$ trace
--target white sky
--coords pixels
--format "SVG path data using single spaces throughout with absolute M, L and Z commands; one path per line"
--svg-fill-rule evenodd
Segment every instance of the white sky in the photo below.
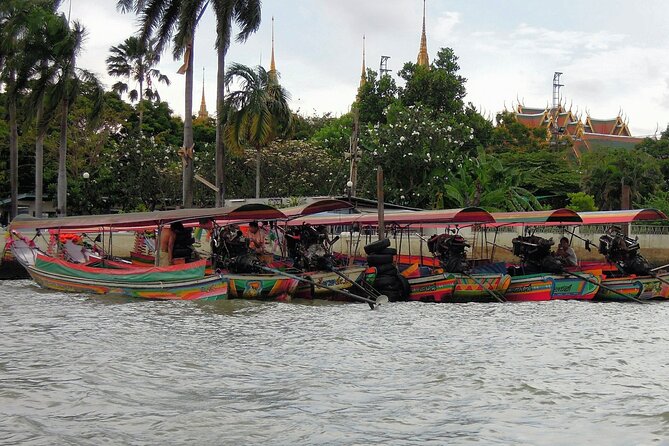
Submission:
M 468 79 L 466 99 L 491 116 L 520 99 L 525 105 L 543 107 L 551 100 L 553 71 L 562 71 L 563 96 L 573 109 L 596 118 L 612 118 L 622 109 L 634 135 L 648 135 L 665 128 L 669 120 L 669 37 L 664 23 L 669 14 L 669 2 L 661 0 L 634 2 L 619 0 L 594 0 L 578 2 L 559 0 L 427 0 L 427 33 L 429 54 L 432 59 L 440 47 L 452 47 L 460 60 L 461 74 Z M 232 43 L 226 61 L 269 66 L 271 16 L 275 16 L 276 64 L 283 84 L 292 95 L 292 107 L 304 114 L 331 112 L 338 114 L 346 112 L 355 96 L 360 77 L 362 35 L 366 34 L 368 66 L 378 71 L 380 55 L 390 55 L 389 66 L 395 74 L 406 61 L 415 61 L 420 39 L 422 0 L 263 0 L 263 25 L 245 44 Z M 79 19 L 88 29 L 88 37 L 79 64 L 99 74 L 108 87 L 115 81 L 106 75 L 105 62 L 110 46 L 119 44 L 136 30 L 136 17 L 117 13 L 115 0 L 72 0 L 72 19 Z M 206 98 L 210 113 L 214 110 L 216 66 L 214 17 L 206 12 L 196 34 L 194 111 L 199 107 L 201 92 L 201 69 L 205 66 Z M 160 86 L 159 92 L 176 113 L 183 115 L 183 77 L 175 73 L 181 63 L 166 53 L 159 68 L 173 81 L 170 87 Z

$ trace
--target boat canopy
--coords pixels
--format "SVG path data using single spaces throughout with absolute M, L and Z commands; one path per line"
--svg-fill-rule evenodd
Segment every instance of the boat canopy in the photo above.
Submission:
M 554 210 L 517 212 L 496 212 L 491 214 L 496 222 L 490 226 L 496 227 L 503 226 L 515 226 L 528 225 L 532 226 L 549 225 L 575 225 L 582 224 L 583 221 L 577 212 L 564 208 Z
M 643 221 L 652 221 L 667 220 L 667 216 L 661 211 L 651 208 L 645 208 L 647 209 L 627 210 L 604 211 L 586 212 L 580 212 L 579 215 L 582 219 L 584 224 L 606 224 L 627 223 Z
M 394 224 L 398 225 L 417 226 L 428 224 L 435 226 L 441 226 L 459 224 L 487 224 L 495 221 L 491 214 L 483 209 L 476 207 L 459 209 L 413 211 L 384 213 L 384 223 L 390 225 Z M 344 225 L 355 224 L 363 226 L 378 226 L 378 213 L 365 213 L 363 214 L 346 214 L 326 216 L 316 216 L 293 219 L 287 224 L 294 225 L 308 224 L 315 225 Z
M 304 205 L 281 209 L 282 211 L 289 219 L 326 212 L 344 209 L 349 209 L 353 208 L 353 204 L 346 201 L 335 199 L 323 199 Z
M 17 216 L 10 224 L 9 230 L 36 230 L 59 229 L 79 232 L 89 230 L 133 230 L 150 229 L 176 222 L 189 223 L 193 224 L 203 220 L 214 220 L 218 222 L 230 220 L 242 221 L 261 220 L 276 220 L 285 219 L 286 215 L 276 208 L 263 204 L 245 204 L 240 206 L 231 207 L 200 209 L 180 209 L 176 210 L 104 215 L 76 216 L 48 219 L 41 219 L 24 216 Z

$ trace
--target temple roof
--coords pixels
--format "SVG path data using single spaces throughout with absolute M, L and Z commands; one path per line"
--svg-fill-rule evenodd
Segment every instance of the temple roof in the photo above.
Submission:
M 545 125 L 547 125 L 550 121 L 549 117 L 545 111 L 544 112 L 535 114 L 516 114 L 517 121 L 523 124 L 528 127 L 533 128 L 539 127 Z
M 271 58 L 269 74 L 275 81 L 276 79 L 276 69 L 274 49 L 275 45 L 274 44 L 274 18 L 272 15 L 271 22 Z
M 359 88 L 362 88 L 366 83 L 366 73 L 365 52 L 365 35 L 363 35 L 363 43 L 362 64 L 362 70 Z
M 594 133 L 614 135 L 631 136 L 631 133 L 627 125 L 620 116 L 609 119 L 595 119 L 588 116 L 585 122 L 585 131 L 588 133 Z
M 201 102 L 200 107 L 198 113 L 197 120 L 205 120 L 209 118 L 209 114 L 206 107 L 205 94 L 204 73 L 205 69 L 203 66 L 203 72 L 202 93 Z
M 429 67 L 429 58 L 427 50 L 426 28 L 425 21 L 425 0 L 424 0 L 422 32 L 419 51 L 417 59 L 417 65 L 423 66 L 425 67 Z

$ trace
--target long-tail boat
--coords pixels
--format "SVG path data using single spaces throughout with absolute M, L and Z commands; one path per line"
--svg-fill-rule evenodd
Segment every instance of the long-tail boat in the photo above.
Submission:
M 334 256 L 331 248 L 339 237 L 332 238 L 328 232 L 321 230 L 326 226 L 319 223 L 314 225 L 305 219 L 308 217 L 317 219 L 319 214 L 337 211 L 352 210 L 353 206 L 350 202 L 334 199 L 322 199 L 305 205 L 282 209 L 283 213 L 288 217 L 286 223 L 284 231 L 284 241 L 293 243 L 286 243 L 287 256 L 292 263 L 292 268 L 297 270 L 301 276 L 308 280 L 299 284 L 294 294 L 296 298 L 308 299 L 351 300 L 331 290 L 353 291 L 357 292 L 364 289 L 364 283 L 371 284 L 375 276 L 375 269 L 342 261 Z M 353 215 L 348 213 L 342 215 Z
M 85 265 L 77 265 L 58 258 L 57 254 L 52 258 L 36 253 L 31 263 L 24 249 L 17 258 L 24 259 L 23 263 L 31 276 L 41 286 L 55 290 L 119 295 L 155 299 L 191 300 L 196 299 L 224 299 L 228 297 L 228 282 L 232 279 L 236 291 L 249 289 L 258 296 L 275 293 L 278 298 L 286 297 L 296 287 L 297 281 L 282 276 L 260 275 L 249 277 L 235 277 L 231 279 L 220 273 L 205 273 L 205 261 L 161 267 L 156 256 L 156 267 L 139 267 L 101 260 Z M 194 225 L 204 220 L 244 220 L 285 218 L 284 214 L 268 205 L 250 204 L 237 207 L 206 209 L 188 209 L 139 213 L 69 217 L 50 219 L 16 218 L 10 225 L 9 231 L 19 239 L 21 232 L 55 230 L 59 233 L 72 233 L 95 232 L 112 234 L 119 231 L 157 229 L 157 246 L 160 246 L 160 238 L 163 227 L 175 222 Z M 244 281 L 242 288 L 237 280 Z
M 600 253 L 605 256 L 605 260 L 600 262 L 581 262 L 580 270 L 602 275 L 602 285 L 594 298 L 598 300 L 621 301 L 659 299 L 669 298 L 669 272 L 665 271 L 653 272 L 648 263 L 639 252 L 639 246 L 638 241 L 627 236 L 618 225 L 628 225 L 635 222 L 667 221 L 667 217 L 664 213 L 655 209 L 585 212 L 579 212 L 583 225 L 610 225 L 601 237 L 597 246 Z M 593 243 L 586 239 L 586 247 Z
M 585 272 L 580 274 L 562 273 L 561 268 L 553 264 L 542 265 L 542 260 L 550 258 L 550 249 L 551 241 L 535 236 L 521 236 L 514 239 L 514 253 L 528 262 L 508 269 L 512 272 L 510 284 L 505 294 L 505 298 L 509 301 L 587 300 L 592 300 L 599 290 L 599 283 L 601 279 L 599 275 Z M 497 228 L 507 226 L 533 227 L 574 225 L 583 223 L 581 217 L 575 212 L 568 209 L 558 209 L 547 211 L 513 212 L 492 213 L 495 221 L 491 226 Z M 541 257 L 534 262 L 533 255 Z
M 503 300 L 502 296 L 510 282 L 510 276 L 505 273 L 463 274 L 444 271 L 443 264 L 436 259 L 421 256 L 406 256 L 398 255 L 396 259 L 408 261 L 406 265 L 399 263 L 403 276 L 408 279 L 409 289 L 408 300 L 427 302 L 470 302 Z M 480 208 L 472 207 L 462 209 L 403 212 L 390 212 L 384 214 L 384 223 L 396 229 L 413 230 L 423 228 L 451 228 L 477 224 L 493 223 L 494 219 L 488 212 Z M 313 225 L 357 226 L 359 228 L 375 228 L 378 224 L 378 214 L 362 214 L 336 215 L 324 217 L 313 217 L 305 221 Z

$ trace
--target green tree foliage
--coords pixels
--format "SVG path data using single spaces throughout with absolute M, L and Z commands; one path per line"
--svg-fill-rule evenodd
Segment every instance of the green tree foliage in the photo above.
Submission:
M 345 153 L 349 150 L 352 132 L 353 122 L 353 116 L 350 112 L 338 118 L 331 118 L 315 132 L 311 139 L 311 141 L 328 150 L 331 155 L 343 158 Z
M 542 202 L 553 208 L 563 207 L 567 204 L 568 194 L 580 191 L 581 176 L 577 162 L 566 152 L 554 152 L 546 150 L 531 151 L 516 150 L 512 151 L 505 151 L 500 153 L 492 151 L 506 167 L 526 172 L 521 186 L 541 198 Z
M 598 209 L 595 204 L 595 197 L 591 195 L 587 194 L 583 192 L 568 193 L 569 203 L 565 208 L 578 212 L 597 211 Z
M 275 73 L 267 72 L 261 65 L 255 69 L 239 64 L 231 64 L 225 76 L 226 87 L 229 87 L 236 79 L 241 83 L 241 87 L 237 90 L 229 92 L 226 97 L 227 119 L 225 138 L 230 148 L 239 150 L 247 147 L 255 150 L 257 159 L 256 170 L 256 198 L 260 198 L 260 177 L 261 151 L 283 131 L 290 128 L 292 116 L 288 103 L 289 93 L 279 84 Z
M 521 211 L 541 209 L 541 206 L 532 193 L 521 186 L 526 182 L 525 171 L 502 165 L 500 160 L 480 150 L 477 157 L 467 158 L 444 187 L 443 200 L 444 207 L 454 207 L 479 206 L 491 211 Z
M 582 167 L 583 171 L 582 184 L 584 192 L 594 196 L 597 207 L 608 210 L 620 208 L 621 189 L 623 182 L 631 187 L 632 198 L 633 202 L 643 202 L 645 198 L 656 192 L 663 179 L 660 169 L 655 159 L 646 153 L 639 150 L 609 149 L 584 154 Z
M 359 98 L 357 102 L 357 107 L 359 111 L 359 119 L 361 124 L 372 123 L 370 124 L 382 123 L 386 123 L 386 116 L 385 111 L 390 105 L 397 101 L 397 97 L 398 89 L 394 79 L 390 76 L 386 75 L 379 78 L 375 71 L 368 69 L 367 71 L 366 82 L 359 91 Z
M 377 164 L 384 168 L 384 186 L 387 200 L 405 203 L 419 207 L 430 207 L 434 205 L 436 193 L 441 190 L 451 172 L 471 154 L 476 154 L 468 143 L 474 138 L 472 128 L 451 116 L 444 114 L 434 118 L 430 109 L 421 105 L 405 107 L 399 104 L 390 108 L 387 114 L 387 124 L 370 126 L 360 140 L 366 151 L 361 168 L 362 178 L 362 190 L 375 191 L 375 176 L 373 172 Z
M 111 89 L 121 95 L 127 93 L 132 103 L 139 100 L 139 127 L 142 128 L 143 116 L 143 100 L 161 100 L 157 88 L 153 85 L 153 81 L 161 82 L 169 86 L 171 81 L 155 67 L 160 62 L 160 55 L 153 48 L 155 44 L 155 39 L 150 39 L 145 43 L 136 36 L 131 36 L 119 45 L 110 47 L 110 55 L 106 61 L 109 76 L 119 77 L 127 81 L 117 81 Z M 137 89 L 130 87 L 127 82 L 134 82 L 138 85 Z
M 542 127 L 531 129 L 516 120 L 515 114 L 511 112 L 506 111 L 498 114 L 496 118 L 497 124 L 492 133 L 490 144 L 491 149 L 497 152 L 504 152 L 508 151 L 519 152 L 531 152 L 544 151 L 548 150 L 549 146 L 547 139 L 546 129 Z
M 409 106 L 421 104 L 429 108 L 438 114 L 456 114 L 463 110 L 466 91 L 465 87 L 466 79 L 458 74 L 459 69 L 458 58 L 451 48 L 441 48 L 430 69 L 409 62 L 405 64 L 398 74 L 405 82 L 404 87 L 400 88 L 399 97 L 403 105 Z

